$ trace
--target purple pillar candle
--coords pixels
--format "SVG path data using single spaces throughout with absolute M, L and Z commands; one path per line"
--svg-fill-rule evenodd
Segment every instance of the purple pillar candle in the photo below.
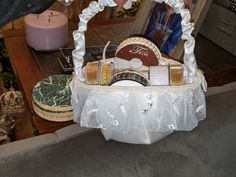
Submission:
M 51 10 L 47 10 L 40 14 L 32 14 L 28 15 L 24 18 L 25 24 L 26 36 L 26 40 L 29 46 L 37 50 L 41 51 L 45 51 L 54 50 L 63 47 L 67 44 L 68 40 L 68 20 L 67 16 L 59 12 Z

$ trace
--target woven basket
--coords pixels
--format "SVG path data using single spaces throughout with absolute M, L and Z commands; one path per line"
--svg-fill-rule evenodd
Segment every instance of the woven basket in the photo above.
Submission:
M 206 83 L 203 75 L 197 68 L 196 62 L 194 54 L 195 41 L 191 34 L 193 29 L 193 25 L 190 21 L 190 11 L 184 8 L 184 4 L 182 0 L 155 0 L 158 2 L 164 2 L 168 4 L 174 9 L 176 13 L 180 13 L 182 17 L 182 39 L 186 41 L 184 47 L 185 51 L 184 58 L 184 63 L 186 79 L 187 84 L 179 86 L 157 86 L 141 87 L 97 86 L 84 84 L 84 78 L 82 74 L 82 66 L 84 61 L 85 47 L 85 38 L 84 33 L 87 29 L 87 22 L 97 13 L 103 10 L 105 6 L 115 6 L 116 4 L 111 0 L 98 0 L 98 2 L 91 2 L 88 8 L 84 9 L 80 17 L 79 29 L 73 33 L 76 47 L 73 53 L 73 57 L 75 68 L 75 73 L 70 85 L 72 92 L 72 105 L 74 112 L 74 121 L 85 127 L 92 128 L 100 128 L 104 136 L 107 140 L 112 139 L 121 142 L 139 144 L 150 144 L 159 140 L 176 130 L 190 131 L 199 124 L 197 123 L 206 117 L 206 111 L 204 89 L 206 89 Z M 176 61 L 163 58 L 166 63 L 176 64 Z

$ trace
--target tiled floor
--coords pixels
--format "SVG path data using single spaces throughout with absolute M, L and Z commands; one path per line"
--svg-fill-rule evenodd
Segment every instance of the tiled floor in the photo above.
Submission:
M 196 44 L 195 53 L 197 60 L 197 61 L 199 68 L 203 70 L 207 81 L 208 82 L 208 86 L 220 86 L 233 81 L 236 81 L 236 57 L 232 55 L 226 51 L 222 48 L 213 43 L 201 35 L 199 34 L 196 39 Z

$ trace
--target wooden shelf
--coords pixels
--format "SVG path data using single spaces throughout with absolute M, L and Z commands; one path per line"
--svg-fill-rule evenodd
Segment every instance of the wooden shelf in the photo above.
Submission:
M 40 134 L 48 133 L 53 132 L 56 130 L 72 124 L 74 123 L 72 121 L 68 122 L 59 123 L 47 121 L 36 115 L 33 109 L 32 102 L 32 91 L 36 83 L 44 78 L 44 76 L 41 72 L 38 65 L 35 60 L 29 48 L 26 43 L 24 30 L 20 29 L 22 30 L 11 30 L 4 33 L 4 37 L 6 46 L 11 63 L 15 74 L 21 89 L 27 101 L 32 118 L 32 122 L 33 122 L 37 132 Z

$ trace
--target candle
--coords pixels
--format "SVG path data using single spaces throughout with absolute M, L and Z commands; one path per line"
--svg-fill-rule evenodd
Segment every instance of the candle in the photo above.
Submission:
M 182 65 L 170 65 L 170 85 L 174 86 L 178 86 L 183 84 L 183 76 L 184 72 L 183 67 Z
M 99 68 L 100 67 L 99 64 L 101 63 L 92 63 L 88 62 L 86 66 L 86 84 L 91 85 L 96 85 L 100 82 L 98 82 Z
M 25 24 L 26 36 L 26 40 L 29 46 L 37 50 L 44 51 L 52 50 L 57 49 L 63 47 L 67 44 L 68 40 L 68 21 L 67 16 L 66 16 L 60 12 L 55 11 L 51 10 L 47 10 L 40 14 L 32 14 L 28 15 L 24 18 Z

